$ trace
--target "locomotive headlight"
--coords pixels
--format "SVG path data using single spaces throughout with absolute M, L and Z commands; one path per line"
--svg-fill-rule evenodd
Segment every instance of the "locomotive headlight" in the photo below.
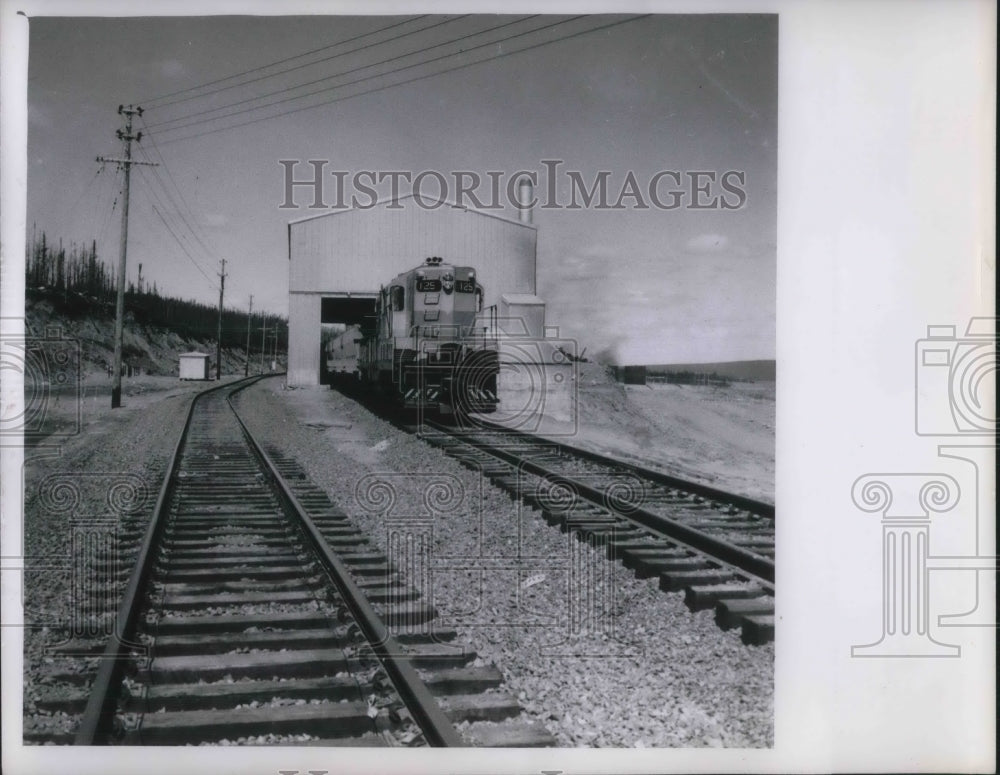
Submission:
M 446 294 L 450 294 L 454 288 L 454 276 L 451 272 L 446 272 L 442 277 L 442 288 Z

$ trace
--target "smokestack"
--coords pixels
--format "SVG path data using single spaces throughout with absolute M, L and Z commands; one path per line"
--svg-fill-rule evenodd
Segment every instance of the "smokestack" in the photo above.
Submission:
M 532 208 L 527 205 L 533 200 L 533 187 L 531 181 L 527 179 L 520 179 L 518 188 L 519 218 L 520 222 L 527 224 L 532 224 Z

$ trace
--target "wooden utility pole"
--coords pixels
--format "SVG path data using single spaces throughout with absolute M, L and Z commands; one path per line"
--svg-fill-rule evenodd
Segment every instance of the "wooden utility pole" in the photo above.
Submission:
M 261 346 L 261 373 L 264 373 L 264 368 L 266 348 L 266 314 L 262 316 L 262 322 L 263 324 L 261 328 L 262 333 Z
M 159 166 L 150 162 L 134 162 L 131 157 L 131 143 L 141 141 L 142 132 L 132 136 L 132 115 L 142 116 L 142 107 L 125 106 L 119 105 L 118 114 L 125 116 L 125 129 L 116 131 L 117 137 L 125 142 L 124 158 L 118 159 L 97 156 L 97 161 L 103 163 L 116 163 L 124 168 L 123 197 L 119 263 L 117 277 L 116 315 L 114 337 L 113 371 L 111 397 L 111 408 L 121 407 L 121 384 L 123 337 L 124 299 L 126 268 L 127 239 L 130 185 L 130 171 L 133 164 L 141 164 L 152 166 Z
M 222 350 L 221 346 L 223 307 L 224 287 L 226 275 L 225 270 L 226 259 L 221 259 L 221 272 L 219 273 L 220 281 L 220 292 L 217 331 L 217 346 L 216 379 L 217 381 L 221 379 L 221 354 Z
M 250 344 L 253 301 L 253 296 L 251 293 L 247 324 L 247 335 L 246 354 L 245 373 L 245 377 L 249 376 L 250 350 Z

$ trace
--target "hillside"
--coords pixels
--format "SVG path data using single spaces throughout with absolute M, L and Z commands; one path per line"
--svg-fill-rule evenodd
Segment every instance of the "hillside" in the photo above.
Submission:
M 109 374 L 113 361 L 116 288 L 116 269 L 97 254 L 96 243 L 64 246 L 62 240 L 49 240 L 45 232 L 33 232 L 31 242 L 25 249 L 26 325 L 29 337 L 37 339 L 59 335 L 79 342 L 81 376 Z M 123 365 L 126 375 L 172 376 L 178 373 L 178 354 L 197 350 L 210 355 L 214 367 L 219 317 L 217 306 L 176 298 L 160 292 L 156 285 L 142 282 L 142 264 L 138 265 L 138 282 L 128 282 L 124 296 L 125 324 L 123 339 Z M 248 312 L 224 307 L 222 314 L 222 373 L 242 372 L 246 363 Z M 253 315 L 250 357 L 260 363 L 261 348 L 267 353 L 287 351 L 287 320 L 274 314 Z M 267 330 L 265 342 L 261 341 L 261 325 Z
M 111 305 L 74 294 L 65 295 L 47 290 L 31 290 L 26 297 L 26 327 L 29 337 L 34 339 L 59 337 L 71 340 L 73 348 L 80 347 L 80 375 L 84 380 L 91 375 L 107 375 L 113 360 L 114 311 Z M 178 372 L 178 356 L 183 352 L 199 351 L 210 355 L 214 373 L 216 343 L 214 337 L 183 336 L 172 327 L 143 323 L 138 320 L 134 309 L 127 309 L 123 337 L 123 364 L 128 375 L 176 376 Z M 222 373 L 243 373 L 246 358 L 245 348 L 226 344 L 222 352 Z M 250 346 L 253 363 L 258 363 L 260 334 L 255 330 L 257 347 Z M 224 331 L 223 340 L 240 340 L 239 331 Z M 283 361 L 282 348 L 279 344 L 279 359 Z M 273 345 L 269 340 L 268 353 Z

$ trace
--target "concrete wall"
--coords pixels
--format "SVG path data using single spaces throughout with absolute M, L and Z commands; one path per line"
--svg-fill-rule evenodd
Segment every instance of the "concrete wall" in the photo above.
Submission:
M 533 225 L 446 204 L 432 211 L 419 206 L 410 195 L 393 202 L 387 201 L 367 210 L 335 211 L 290 222 L 288 227 L 290 271 L 288 383 L 295 386 L 318 384 L 320 363 L 320 300 L 323 295 L 372 294 L 400 273 L 420 265 L 429 256 L 441 256 L 445 261 L 474 267 L 485 290 L 484 306 L 499 304 L 502 293 L 535 294 L 536 231 Z
M 289 327 L 287 384 L 296 386 L 319 385 L 319 377 L 321 336 L 321 296 L 316 294 L 293 293 L 289 294 Z
M 527 336 L 539 339 L 545 337 L 545 306 L 544 301 L 535 295 L 525 294 L 513 294 L 503 293 L 498 308 L 498 327 L 503 334 L 512 337 Z

